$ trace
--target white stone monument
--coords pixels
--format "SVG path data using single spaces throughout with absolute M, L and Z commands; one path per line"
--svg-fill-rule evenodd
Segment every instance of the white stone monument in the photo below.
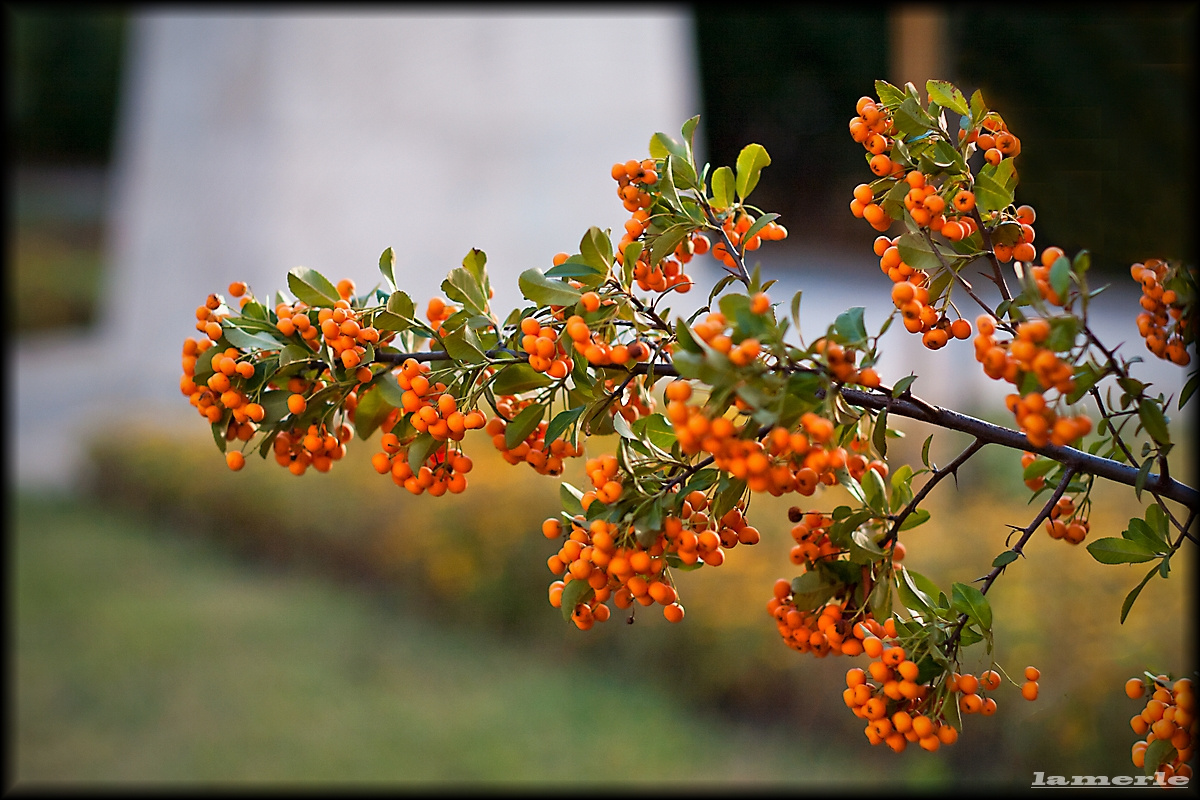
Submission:
M 499 311 L 519 305 L 516 276 L 529 267 L 548 268 L 556 251 L 574 252 L 589 225 L 619 229 L 625 217 L 609 173 L 612 162 L 644 157 L 654 131 L 678 134 L 681 123 L 700 111 L 691 16 L 685 9 L 472 9 L 456 11 L 412 10 L 348 13 L 143 11 L 134 20 L 115 163 L 109 275 L 100 328 L 89 347 L 65 341 L 58 352 L 42 342 L 18 353 L 16 474 L 19 482 L 66 478 L 79 454 L 74 434 L 95 428 L 98 410 L 118 418 L 133 408 L 142 413 L 196 415 L 178 391 L 182 340 L 194 335 L 195 307 L 234 280 L 246 280 L 261 297 L 286 288 L 286 272 L 297 265 L 317 269 L 334 281 L 348 276 L 363 290 L 376 284 L 380 252 L 395 247 L 397 279 L 422 306 L 472 246 L 486 251 Z M 88 378 L 64 371 L 62 359 L 84 360 Z

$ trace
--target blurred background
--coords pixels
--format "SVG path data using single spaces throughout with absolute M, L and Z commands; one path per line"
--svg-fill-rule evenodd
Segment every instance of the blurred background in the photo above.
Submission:
M 1051 6 L 989 12 L 964 7 L 893 5 L 852 12 L 809 6 L 751 13 L 705 5 L 610 13 L 437 11 L 367 15 L 73 11 L 6 5 L 9 154 L 10 379 L 7 384 L 12 635 L 9 774 L 16 783 L 372 782 L 405 784 L 873 787 L 1024 787 L 1034 773 L 1131 775 L 1129 717 L 1139 710 L 1120 686 L 1144 668 L 1178 674 L 1195 670 L 1191 554 L 1167 581 L 1151 581 L 1124 625 L 1117 625 L 1121 600 L 1142 576 L 1038 535 L 1025 561 L 989 593 L 997 613 L 997 660 L 1013 675 L 1032 662 L 1044 675 L 1037 703 L 1002 689 L 996 717 L 971 719 L 955 747 L 897 755 L 870 747 L 840 697 L 846 660 L 803 657 L 783 647 L 764 609 L 774 579 L 791 575 L 785 503 L 755 497 L 753 515 L 765 541 L 680 580 L 688 619 L 676 627 L 651 614 L 576 632 L 546 602 L 548 545 L 537 531 L 558 504 L 555 481 L 504 464 L 482 437 L 469 451 L 478 464 L 464 496 L 410 498 L 368 466 L 373 444 L 360 442 L 330 474 L 295 477 L 264 462 L 231 476 L 177 386 L 180 345 L 204 296 L 242 278 L 267 295 L 299 264 L 372 286 L 379 252 L 396 247 L 399 279 L 420 303 L 472 246 L 487 251 L 499 308 L 516 306 L 515 275 L 575 245 L 587 226 L 621 224 L 608 166 L 644 154 L 649 136 L 701 113 L 697 147 L 713 165 L 732 164 L 746 142 L 763 143 L 772 158 L 754 198 L 789 228 L 789 240 L 757 252 L 779 300 L 802 288 L 806 335 L 854 304 L 877 326 L 891 309 L 865 227 L 847 212 L 851 191 L 867 172 L 845 124 L 877 77 L 899 84 L 940 76 L 982 93 L 1022 139 L 1020 200 L 1038 208 L 1038 244 L 1089 249 L 1112 288 L 1099 299 L 1106 342 L 1136 341 L 1130 263 L 1156 254 L 1196 262 L 1190 209 L 1195 5 Z M 944 585 L 977 577 L 1004 546 L 1006 526 L 1029 522 L 1018 453 L 984 451 L 930 501 L 933 521 L 909 535 L 909 565 Z M 921 397 L 1004 423 L 1003 388 L 982 378 L 966 345 L 930 355 L 895 330 L 885 337 L 886 381 L 916 372 Z M 1130 493 L 1103 489 L 1092 517 L 1092 536 L 1116 535 L 1141 506 Z M 1149 379 L 1169 394 L 1184 382 L 1176 368 L 1144 363 Z M 912 422 L 896 456 L 915 463 L 928 430 Z M 932 452 L 944 463 L 968 441 L 939 432 Z M 1173 473 L 1194 484 L 1191 444 L 1176 448 Z M 703 283 L 718 271 L 701 263 L 693 275 Z

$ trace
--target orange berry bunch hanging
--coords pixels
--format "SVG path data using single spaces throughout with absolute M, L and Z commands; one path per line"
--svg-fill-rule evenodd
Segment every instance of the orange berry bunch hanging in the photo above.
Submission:
M 1167 675 L 1150 676 L 1130 678 L 1125 684 L 1125 693 L 1132 699 L 1147 698 L 1143 710 L 1131 718 L 1130 724 L 1135 734 L 1144 737 L 1133 745 L 1131 752 L 1131 763 L 1138 769 L 1146 768 L 1147 759 L 1152 759 L 1156 773 L 1163 773 L 1165 779 L 1174 776 L 1192 777 L 1193 771 L 1189 763 L 1194 753 L 1194 743 L 1200 732 L 1200 724 L 1197 719 L 1192 679 L 1181 678 L 1172 682 Z
M 908 658 L 904 648 L 891 642 L 896 631 L 890 618 L 881 626 L 873 620 L 855 624 L 854 636 L 860 639 L 863 650 L 872 660 L 867 669 L 853 668 L 847 671 L 843 700 L 855 715 L 867 721 L 864 733 L 871 745 L 885 745 L 897 752 L 903 752 L 911 742 L 930 752 L 957 742 L 959 731 L 946 719 L 941 706 L 934 708 L 933 684 L 922 680 L 918 664 Z
M 1056 503 L 1045 524 L 1046 529 L 1051 538 L 1064 540 L 1071 544 L 1079 544 L 1085 539 L 1090 529 L 1088 519 L 1082 513 L 1078 513 L 1072 498 L 1063 495 Z
M 1159 259 L 1150 259 L 1143 263 L 1134 263 L 1130 269 L 1131 277 L 1142 286 L 1140 304 L 1143 310 L 1137 317 L 1137 326 L 1148 350 L 1156 356 L 1180 366 L 1191 364 L 1191 355 L 1187 349 L 1195 343 L 1195 333 L 1192 318 L 1195 296 L 1195 275 L 1186 269 Z
M 497 410 L 510 419 L 496 416 L 487 421 L 485 428 L 488 435 L 492 437 L 493 444 L 507 462 L 514 465 L 527 462 L 538 474 L 560 475 L 563 469 L 563 459 L 581 456 L 584 450 L 560 437 L 548 443 L 544 439 L 549 424 L 543 419 L 519 442 L 511 448 L 507 445 L 506 434 L 511 419 L 531 404 L 533 400 L 518 400 L 514 395 L 503 395 L 497 398 Z

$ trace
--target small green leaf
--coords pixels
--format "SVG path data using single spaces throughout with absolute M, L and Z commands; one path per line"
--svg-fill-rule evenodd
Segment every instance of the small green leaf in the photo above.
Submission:
M 1070 288 L 1071 272 L 1071 260 L 1064 255 L 1059 257 L 1052 265 L 1049 276 L 1049 282 L 1052 289 L 1060 299 L 1065 299 Z
M 856 345 L 865 343 L 867 336 L 864 320 L 864 307 L 853 307 L 839 314 L 834 323 L 834 328 L 837 334 L 841 339 L 843 344 Z
M 1168 422 L 1157 402 L 1150 398 L 1144 398 L 1138 405 L 1138 415 L 1146 431 L 1157 444 L 1164 445 L 1171 444 Z
M 932 245 L 922 236 L 912 231 L 902 234 L 897 244 L 901 259 L 915 270 L 922 270 L 928 272 L 933 272 L 941 267 L 941 262 L 933 250 Z
M 1022 480 L 1026 481 L 1046 475 L 1054 469 L 1059 466 L 1058 462 L 1047 458 L 1037 458 L 1026 467 L 1023 470 Z
M 966 614 L 980 625 L 985 631 L 990 629 L 992 624 L 992 612 L 990 604 L 980 590 L 971 585 L 955 582 L 952 587 L 952 594 L 951 605 L 955 610 Z
M 478 337 L 469 326 L 464 325 L 459 328 L 443 335 L 442 342 L 448 355 L 457 362 L 468 364 L 479 364 L 487 361 L 487 357 L 482 350 Z
M 741 241 L 744 245 L 745 242 L 753 237 L 768 224 L 781 216 L 776 213 L 769 213 L 761 216 L 753 222 L 753 224 L 742 235 Z
M 581 405 L 558 413 L 548 424 L 544 439 L 547 444 L 559 439 L 562 435 L 580 416 L 586 410 L 586 406 Z
M 909 515 L 900 526 L 900 531 L 905 531 L 920 526 L 929 520 L 931 514 L 928 510 L 918 508 Z
M 714 171 L 711 178 L 712 196 L 712 206 L 719 210 L 728 208 L 735 203 L 735 181 L 732 169 L 727 166 L 722 166 Z
M 672 253 L 690 232 L 692 228 L 689 224 L 678 224 L 670 227 L 654 238 L 651 248 L 650 260 L 652 265 L 656 265 Z
M 966 116 L 970 114 L 970 110 L 967 100 L 960 90 L 949 82 L 937 80 L 927 80 L 926 89 L 930 101 L 934 102 L 943 107 L 953 111 L 961 116 Z
M 395 258 L 393 248 L 389 247 L 381 254 L 378 264 L 380 272 L 387 281 L 387 286 L 390 290 L 395 288 L 394 270 Z
M 596 226 L 591 226 L 580 241 L 580 254 L 585 262 L 603 273 L 607 273 L 612 263 L 612 246 L 607 234 Z
M 872 444 L 878 454 L 883 458 L 886 456 L 887 448 L 887 422 L 888 412 L 885 407 L 874 420 L 874 426 L 872 432 Z
M 1159 572 L 1159 568 L 1157 565 L 1148 572 L 1137 586 L 1129 592 L 1123 601 L 1120 618 L 1120 623 L 1123 624 L 1134 603 L 1142 590 L 1148 582 L 1155 574 Z
M 1144 756 L 1144 775 L 1149 776 L 1155 775 L 1162 765 L 1176 758 L 1177 752 L 1170 739 L 1156 739 L 1147 746 Z
M 867 504 L 872 510 L 879 514 L 886 514 L 886 487 L 882 477 L 876 469 L 867 469 L 864 473 L 861 483 Z
M 1163 553 L 1169 551 L 1169 546 L 1164 537 L 1160 538 L 1150 524 L 1140 518 L 1134 518 L 1129 521 L 1129 525 L 1122 533 L 1122 538 L 1142 545 L 1152 552 Z
M 875 80 L 875 92 L 881 103 L 888 107 L 896 106 L 906 98 L 904 92 L 886 81 L 880 80 Z
M 896 382 L 893 386 L 891 394 L 893 398 L 899 398 L 906 392 L 917 377 L 915 374 L 910 374 Z
M 232 346 L 242 350 L 274 350 L 282 347 L 283 343 L 265 334 L 252 334 L 226 323 L 223 327 L 223 336 Z
M 1122 538 L 1106 537 L 1094 541 L 1087 545 L 1087 550 L 1098 562 L 1106 564 L 1135 563 L 1150 561 L 1157 557 L 1153 550 L 1137 542 Z
M 415 312 L 415 304 L 409 295 L 403 291 L 398 290 L 391 293 L 388 299 L 386 307 L 387 311 L 398 316 L 413 320 Z
M 762 169 L 772 162 L 763 145 L 755 144 L 748 144 L 743 148 L 738 157 L 736 168 L 736 193 L 744 202 L 756 186 Z
M 921 455 L 921 459 L 924 466 L 930 467 L 929 455 L 929 451 L 933 436 L 932 433 L 925 441 L 922 447 Z
M 570 621 L 573 612 L 579 604 L 588 602 L 595 595 L 595 591 L 586 580 L 571 580 L 565 584 L 561 598 L 561 611 L 565 621 Z
M 300 300 L 312 307 L 322 306 L 331 308 L 340 297 L 335 286 L 319 272 L 302 267 L 296 267 L 288 272 L 287 280 L 290 291 Z
M 1170 531 L 1168 518 L 1166 513 L 1160 505 L 1155 504 L 1148 507 L 1145 516 L 1145 521 L 1152 530 L 1159 540 L 1165 544 Z
M 413 473 L 417 473 L 426 462 L 432 453 L 442 446 L 443 442 L 435 438 L 431 434 L 425 432 L 419 434 L 408 447 L 407 458 L 409 466 Z
M 507 426 L 505 430 L 505 445 L 510 450 L 516 447 L 528 437 L 537 427 L 545 414 L 545 405 L 535 403 L 524 408 Z
M 1006 550 L 1000 554 L 993 560 L 992 565 L 993 567 L 1000 568 L 1009 564 L 1018 559 L 1018 553 L 1012 550 Z
M 564 480 L 560 485 L 560 499 L 563 510 L 571 517 L 584 515 L 584 510 L 582 506 L 582 500 L 583 492 Z
M 491 385 L 492 391 L 498 395 L 514 395 L 549 385 L 553 380 L 543 373 L 539 373 L 527 364 L 521 363 L 508 365 L 497 373 Z
M 373 389 L 365 392 L 360 392 L 358 404 L 355 411 L 355 422 L 354 426 L 356 434 L 362 440 L 367 440 L 382 423 L 394 407 L 385 401 L 382 392 Z
M 570 306 L 578 302 L 582 293 L 577 289 L 564 282 L 545 276 L 540 270 L 530 268 L 521 273 L 518 279 L 519 288 L 525 298 L 540 306 L 556 305 L 561 306 Z
M 651 157 L 657 160 L 664 159 L 669 155 L 673 155 L 682 159 L 687 159 L 687 153 L 684 145 L 665 133 L 657 132 L 651 138 L 648 149 Z

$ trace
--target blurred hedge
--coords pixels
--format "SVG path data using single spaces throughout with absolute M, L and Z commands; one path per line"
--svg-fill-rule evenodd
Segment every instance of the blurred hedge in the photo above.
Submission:
M 369 591 L 384 601 L 395 592 L 420 602 L 423 614 L 450 627 L 495 631 L 552 660 L 567 652 L 659 687 L 681 701 L 744 720 L 818 730 L 871 759 L 886 757 L 862 743 L 862 723 L 845 709 L 839 692 L 849 659 L 802 657 L 782 646 L 764 609 L 775 578 L 793 575 L 785 509 L 799 498 L 755 498 L 752 513 L 764 536 L 762 544 L 734 549 L 724 565 L 678 576 L 687 617 L 681 625 L 668 625 L 655 608 L 643 609 L 630 627 L 620 613 L 583 635 L 548 605 L 546 559 L 556 548 L 540 535 L 540 521 L 557 510 L 557 482 L 503 462 L 482 437 L 465 443 L 477 465 L 463 496 L 412 497 L 372 470 L 367 460 L 376 443 L 359 443 L 329 474 L 297 477 L 254 457 L 241 473 L 230 473 L 205 432 L 189 436 L 167 431 L 125 429 L 96 441 L 89 484 L 96 500 L 175 524 L 165 527 L 216 540 L 269 568 L 301 569 L 326 575 L 351 591 Z M 1013 686 L 1000 695 L 1001 712 L 992 718 L 970 718 L 964 738 L 939 759 L 1000 777 L 1018 763 L 1063 774 L 1110 774 L 1132 745 L 1122 681 L 1145 666 L 1175 671 L 1196 669 L 1187 660 L 1194 622 L 1187 595 L 1194 571 L 1190 559 L 1180 559 L 1171 581 L 1152 581 L 1124 626 L 1117 624 L 1121 599 L 1141 575 L 1095 563 L 1084 550 L 1038 535 L 1029 548 L 1029 559 L 1013 566 L 992 592 L 1000 663 L 1016 673 L 1029 662 L 1043 669 L 1042 698 L 1027 704 Z M 1006 453 L 964 470 L 963 493 L 939 489 L 931 500 L 934 521 L 906 534 L 910 565 L 941 584 L 978 577 L 1004 545 L 1007 523 L 1020 524 L 1033 513 L 1018 497 L 994 495 L 990 489 L 1019 481 L 1019 453 Z M 1139 507 L 1128 492 L 1100 492 L 1092 518 L 1093 536 L 1113 535 Z M 806 507 L 830 508 L 839 501 L 829 493 Z M 581 464 L 571 464 L 565 479 L 580 484 Z M 986 669 L 986 659 L 978 646 L 968 654 Z

